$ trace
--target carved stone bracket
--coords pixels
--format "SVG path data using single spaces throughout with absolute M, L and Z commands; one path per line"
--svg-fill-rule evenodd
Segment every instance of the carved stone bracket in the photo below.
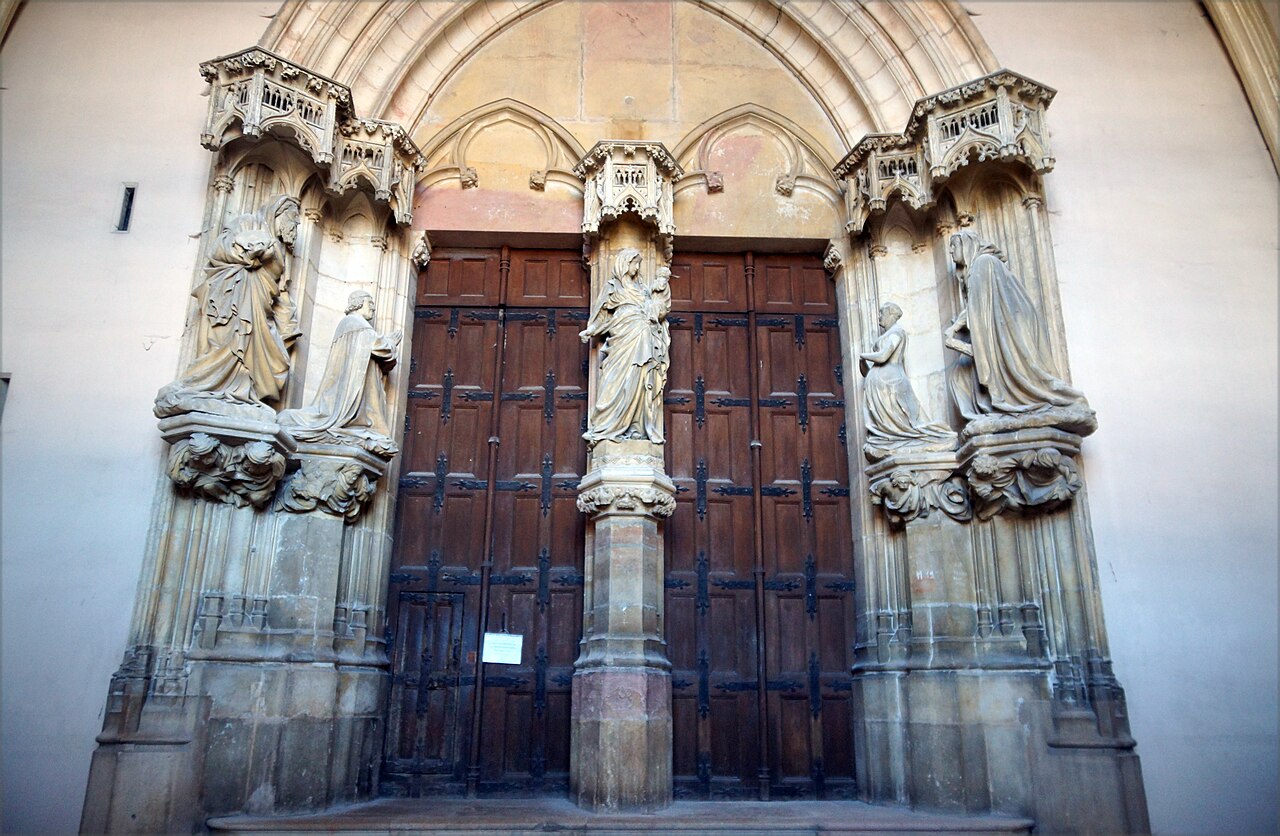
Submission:
M 432 254 L 432 247 L 427 233 L 424 229 L 411 254 L 411 262 L 420 270 L 425 270 L 430 262 Z
M 1049 147 L 1044 113 L 1056 91 L 1012 71 L 1002 70 L 916 101 L 906 129 L 900 134 L 870 134 L 863 138 L 833 169 L 836 176 L 846 181 L 847 233 L 861 234 L 870 215 L 884 212 L 894 194 L 915 210 L 934 205 L 934 184 L 943 182 L 972 161 L 1001 160 L 1019 162 L 1038 174 L 1048 173 L 1055 165 Z
M 201 138 L 202 146 L 216 151 L 232 140 L 241 137 L 257 138 L 274 129 L 286 129 L 282 135 L 310 154 L 317 165 L 329 168 L 328 190 L 338 195 L 351 188 L 366 188 L 376 199 L 390 205 L 397 223 L 405 226 L 411 222 L 416 172 L 425 168 L 425 160 L 405 130 L 396 123 L 357 118 L 349 87 L 310 71 L 258 46 L 200 64 L 201 76 L 211 84 L 209 110 Z
M 675 511 L 675 485 L 663 471 L 660 461 L 656 466 L 645 463 L 628 464 L 595 462 L 591 471 L 581 480 L 577 504 L 580 511 L 593 516 L 609 514 L 646 515 L 657 517 L 670 517 Z
M 615 140 L 602 140 L 595 145 L 572 170 L 585 184 L 582 232 L 590 236 L 598 235 L 602 224 L 630 213 L 656 226 L 659 234 L 667 243 L 675 233 L 673 209 L 673 181 L 683 175 L 683 170 L 662 143 Z
M 280 509 L 298 513 L 317 511 L 342 517 L 349 523 L 355 521 L 376 492 L 376 483 L 386 472 L 388 460 L 355 446 L 328 444 L 299 444 L 296 455 L 290 459 L 299 463 L 299 469 L 286 481 L 278 503 Z
M 975 514 L 979 520 L 987 520 L 1002 512 L 1041 513 L 1056 510 L 1070 503 L 1082 485 L 1076 462 L 1081 442 L 1081 436 L 1046 427 L 976 436 L 963 445 L 959 452 L 962 470 L 969 485 Z
M 208 501 L 261 508 L 267 504 L 285 470 L 286 456 L 296 448 L 295 442 L 278 424 L 234 416 L 192 412 L 164 418 L 158 423 L 162 436 L 173 445 L 170 451 L 167 471 L 169 476 L 179 488 Z
M 956 476 L 957 459 L 954 451 L 920 451 L 902 450 L 866 468 L 872 503 L 882 507 L 890 524 L 899 527 L 919 518 L 925 518 L 935 510 L 940 510 L 957 521 L 968 521 L 971 517 L 970 501 L 964 480 Z

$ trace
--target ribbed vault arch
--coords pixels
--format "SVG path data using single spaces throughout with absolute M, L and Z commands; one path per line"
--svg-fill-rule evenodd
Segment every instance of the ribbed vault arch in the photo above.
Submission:
M 901 130 L 914 100 L 997 69 L 997 61 L 955 0 L 910 0 L 866 3 L 855 0 L 684 0 L 735 25 L 773 53 L 812 93 L 838 133 L 850 147 L 867 129 L 882 132 Z M 489 41 L 521 19 L 561 0 L 505 0 L 501 2 L 405 2 L 401 0 L 285 0 L 259 44 L 349 85 L 364 116 L 387 119 L 411 126 L 420 122 L 438 92 L 466 60 Z M 405 80 L 424 76 L 414 70 L 429 66 L 434 83 L 429 90 Z

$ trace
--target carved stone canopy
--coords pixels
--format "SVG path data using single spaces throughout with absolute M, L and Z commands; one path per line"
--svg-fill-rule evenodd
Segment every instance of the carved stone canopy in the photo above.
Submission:
M 598 235 L 601 224 L 631 213 L 656 226 L 660 236 L 674 236 L 675 228 L 672 204 L 673 196 L 673 181 L 683 175 L 683 170 L 662 143 L 618 140 L 602 140 L 596 144 L 574 168 L 574 174 L 585 182 L 583 234 Z
M 326 165 L 334 160 L 335 130 L 340 121 L 354 115 L 349 87 L 310 71 L 258 46 L 201 63 L 200 74 L 212 86 L 208 116 L 201 140 L 204 147 L 214 151 L 238 135 L 257 137 L 266 129 L 278 126 L 289 127 L 301 146 L 310 152 L 317 164 Z
M 310 71 L 258 46 L 202 63 L 199 72 L 211 86 L 209 111 L 201 138 L 202 146 L 215 151 L 237 137 L 261 137 L 266 130 L 286 128 L 285 136 L 311 155 L 316 164 L 329 168 L 328 191 L 339 194 L 351 188 L 366 188 L 379 201 L 390 204 L 398 224 L 407 225 L 411 220 L 416 172 L 425 168 L 425 160 L 405 130 L 395 123 L 357 118 L 349 88 L 332 79 Z
M 397 224 L 408 225 L 412 219 L 412 208 L 416 172 L 425 166 L 425 160 L 404 128 L 395 123 L 379 120 L 351 118 L 339 125 L 336 156 L 331 167 L 328 191 L 339 194 L 362 183 L 373 189 L 375 200 L 390 203 Z
M 906 129 L 900 134 L 868 134 L 833 169 L 836 177 L 846 180 L 847 232 L 859 235 L 870 215 L 885 211 L 889 199 L 895 194 L 913 209 L 925 209 L 934 204 L 934 184 L 946 181 L 960 168 L 974 161 L 1002 160 L 1020 163 L 1038 175 L 1052 170 L 1055 161 L 1050 153 L 1044 113 L 1056 91 L 1012 71 L 1001 70 L 917 101 Z

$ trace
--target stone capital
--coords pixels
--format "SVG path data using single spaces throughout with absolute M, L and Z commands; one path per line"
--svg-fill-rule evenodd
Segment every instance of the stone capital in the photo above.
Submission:
M 977 436 L 968 440 L 959 450 L 960 469 L 969 485 L 975 517 L 984 521 L 1008 510 L 1026 514 L 1050 512 L 1068 505 L 1082 486 L 1076 462 L 1081 444 L 1080 436 L 1051 427 L 1039 427 Z
M 968 521 L 972 514 L 965 481 L 957 477 L 958 461 L 954 450 L 911 449 L 907 447 L 881 459 L 865 468 L 872 503 L 882 508 L 891 525 L 902 526 L 920 518 L 927 518 L 933 510 L 940 510 L 957 521 Z
M 669 517 L 675 510 L 675 484 L 663 471 L 660 464 L 610 464 L 594 467 L 580 482 L 577 503 L 579 510 L 594 517 L 625 515 L 646 515 L 656 517 Z

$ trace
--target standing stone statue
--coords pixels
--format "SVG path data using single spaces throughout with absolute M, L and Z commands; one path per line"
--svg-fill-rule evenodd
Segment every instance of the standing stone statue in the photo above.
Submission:
M 1026 414 L 1058 407 L 1088 407 L 1083 394 L 1059 378 L 1051 354 L 1044 323 L 1017 277 L 1009 270 L 993 245 L 981 242 L 974 233 L 966 230 L 950 236 L 949 249 L 959 283 L 964 307 L 946 331 L 946 345 L 966 356 L 953 366 L 951 378 L 952 393 L 962 414 L 971 420 L 987 413 Z M 967 330 L 967 341 L 958 335 Z
M 288 288 L 286 259 L 296 240 L 300 211 L 299 201 L 290 196 L 277 196 L 256 212 L 236 216 L 215 240 L 205 270 L 206 278 L 193 293 L 199 303 L 195 358 L 180 378 L 160 390 L 154 407 L 157 418 L 191 411 L 240 414 L 274 419 L 274 413 L 264 402 L 279 399 L 291 369 L 287 345 L 300 334 Z
M 865 377 L 864 418 L 867 434 L 864 452 L 869 460 L 876 461 L 902 449 L 954 449 L 956 434 L 945 425 L 931 422 L 923 414 L 905 371 L 904 360 L 907 337 L 900 323 L 902 309 L 894 303 L 886 303 L 880 308 L 879 323 L 882 333 L 875 342 L 871 351 L 859 355 L 861 369 Z
M 312 404 L 306 408 L 281 412 L 278 420 L 297 440 L 326 443 L 354 444 L 379 455 L 390 456 L 399 450 L 392 439 L 385 389 L 385 374 L 395 366 L 402 335 L 399 330 L 385 337 L 377 333 L 371 323 L 375 313 L 374 298 L 366 291 L 356 291 L 350 294 L 345 316 L 337 326 L 320 385 Z
M 659 267 L 651 283 L 641 277 L 641 254 L 635 248 L 624 248 L 615 256 L 615 268 L 602 289 L 586 327 L 579 335 L 584 343 L 595 337 L 603 338 L 595 401 L 584 438 L 592 445 L 599 441 L 647 440 L 656 444 L 664 443 L 663 398 L 669 361 L 670 336 L 666 318 L 670 310 L 669 268 Z

